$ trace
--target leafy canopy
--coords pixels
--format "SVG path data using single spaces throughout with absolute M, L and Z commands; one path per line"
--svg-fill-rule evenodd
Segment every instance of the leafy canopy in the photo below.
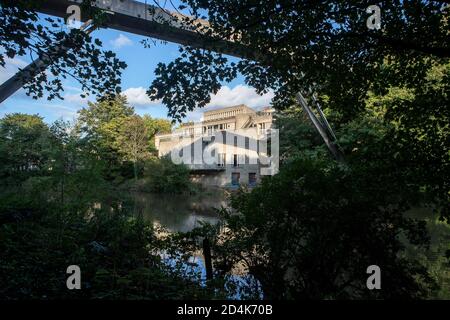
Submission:
M 77 29 L 66 30 L 63 21 L 50 18 L 46 18 L 43 24 L 35 10 L 40 4 L 42 0 L 0 0 L 0 46 L 3 50 L 0 54 L 0 66 L 4 68 L 7 59 L 13 59 L 20 56 L 29 55 L 33 59 L 41 58 L 49 65 L 47 74 L 45 67 L 39 68 L 34 72 L 22 74 L 22 79 L 25 83 L 26 93 L 36 99 L 46 96 L 49 101 L 55 98 L 64 99 L 61 94 L 64 90 L 63 85 L 64 81 L 69 78 L 74 79 L 80 84 L 83 92 L 82 96 L 91 93 L 100 98 L 106 93 L 113 95 L 121 91 L 120 87 L 122 70 L 126 67 L 126 63 L 119 60 L 114 52 L 102 50 L 102 43 L 97 39 L 93 39 L 89 34 Z M 104 14 L 97 12 L 92 12 L 92 18 L 97 27 L 102 24 Z M 83 8 L 90 8 L 90 0 L 83 0 Z
M 308 92 L 309 88 L 328 97 L 329 103 L 347 119 L 352 118 L 364 109 L 364 101 L 371 86 L 377 84 L 382 88 L 388 85 L 419 85 L 424 78 L 434 59 L 446 59 L 450 56 L 449 7 L 442 1 L 383 1 L 379 3 L 382 15 L 382 30 L 369 30 L 365 24 L 369 16 L 365 11 L 372 1 L 306 1 L 286 0 L 262 1 L 246 0 L 242 1 L 184 0 L 184 4 L 190 9 L 194 19 L 190 23 L 200 28 L 202 33 L 217 40 L 226 39 L 237 42 L 248 49 L 241 54 L 247 58 L 234 63 L 224 55 L 190 47 L 180 48 L 181 56 L 170 63 L 159 63 L 156 72 L 157 77 L 148 91 L 151 99 L 162 99 L 169 109 L 169 115 L 179 120 L 189 111 L 206 105 L 210 100 L 210 94 L 219 91 L 221 82 L 233 80 L 239 72 L 244 76 L 246 83 L 254 87 L 260 94 L 272 88 L 275 92 L 274 105 L 281 110 L 293 104 L 293 98 L 298 91 Z M 206 18 L 212 28 L 201 27 L 195 22 L 195 18 Z

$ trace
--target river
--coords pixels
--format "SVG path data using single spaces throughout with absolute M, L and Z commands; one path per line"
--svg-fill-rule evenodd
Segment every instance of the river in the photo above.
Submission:
M 155 225 L 160 225 L 166 228 L 170 232 L 184 232 L 189 231 L 198 226 L 201 220 L 212 224 L 218 221 L 217 209 L 227 206 L 227 192 L 220 189 L 212 189 L 193 195 L 177 195 L 163 194 L 141 193 L 133 193 L 134 207 L 135 212 L 143 215 L 144 219 Z M 201 282 L 204 286 L 206 278 L 206 272 L 203 257 L 200 251 L 191 257 L 189 265 L 185 265 L 187 274 L 194 271 L 200 274 Z M 250 275 L 239 275 L 231 274 L 226 282 L 234 282 L 235 289 L 229 292 L 229 299 L 241 299 L 240 289 L 241 285 L 244 289 L 247 281 L 254 281 Z M 162 256 L 168 265 L 175 265 L 173 258 L 162 254 Z M 262 299 L 262 291 L 258 294 Z
M 219 189 L 208 190 L 208 191 L 193 195 L 173 195 L 167 194 L 133 193 L 135 212 L 141 213 L 145 219 L 153 224 L 162 226 L 172 232 L 185 232 L 190 230 L 199 225 L 200 220 L 212 223 L 218 222 L 217 209 L 222 206 L 227 207 L 227 193 Z M 434 298 L 441 299 L 449 296 L 450 284 L 450 274 L 445 266 L 444 260 L 445 252 L 449 247 L 449 224 L 439 221 L 438 217 L 432 213 L 429 209 L 415 209 L 408 212 L 407 216 L 414 218 L 423 219 L 427 222 L 427 226 L 431 240 L 431 245 L 429 249 L 422 252 L 408 245 L 406 254 L 419 260 L 427 266 L 434 274 L 441 285 L 441 289 L 433 294 Z M 202 275 L 202 279 L 206 278 L 203 262 L 203 258 L 200 254 L 192 257 L 193 261 L 198 263 L 198 270 Z M 236 279 L 240 279 L 240 276 L 232 276 Z M 239 299 L 239 295 L 232 296 Z
M 226 191 L 219 189 L 211 189 L 200 193 L 192 195 L 181 194 L 181 195 L 142 193 L 134 193 L 133 196 L 135 211 L 142 214 L 144 219 L 156 225 L 160 225 L 172 232 L 184 232 L 189 231 L 198 226 L 200 221 L 204 221 L 210 223 L 218 222 L 217 209 L 227 206 L 227 195 Z

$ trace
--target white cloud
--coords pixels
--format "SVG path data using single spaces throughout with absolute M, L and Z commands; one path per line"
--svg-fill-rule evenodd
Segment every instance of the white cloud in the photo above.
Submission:
M 29 64 L 25 61 L 19 58 L 13 58 L 5 57 L 5 60 L 6 64 L 10 64 L 19 68 L 22 68 L 28 65 Z
M 28 64 L 29 63 L 22 59 L 17 57 L 13 58 L 10 58 L 5 56 L 5 67 L 0 67 L 0 84 L 4 83 L 6 81 L 16 74 L 19 70 L 19 68 L 22 69 L 28 65 Z M 19 90 L 12 95 L 9 99 L 13 97 L 16 98 L 21 98 L 26 97 L 25 91 L 22 87 Z
M 19 68 L 23 68 L 29 64 L 25 61 L 17 57 L 12 59 L 8 57 L 5 57 L 5 67 L 0 67 L 0 83 L 4 82 L 14 75 L 19 69 Z
M 64 101 L 67 102 L 72 103 L 76 105 L 81 106 L 87 105 L 88 99 L 87 97 L 83 98 L 80 95 L 80 93 L 76 93 L 74 94 L 66 94 L 62 97 L 64 97 Z
M 110 41 L 110 42 L 115 49 L 119 49 L 125 46 L 129 46 L 133 44 L 132 40 L 122 34 L 118 34 L 120 35 L 115 39 Z
M 150 100 L 150 99 L 146 93 L 146 89 L 142 87 L 133 87 L 126 89 L 122 94 L 126 96 L 128 101 L 131 105 L 138 106 L 144 106 L 155 105 L 160 103 L 160 101 L 154 101 Z
M 244 104 L 249 107 L 257 109 L 263 107 L 269 106 L 274 96 L 273 90 L 263 95 L 259 95 L 254 88 L 244 85 L 238 85 L 233 88 L 226 86 L 222 86 L 220 90 L 215 95 L 211 95 L 211 102 L 204 108 L 195 110 L 187 114 L 187 120 L 191 121 L 202 121 L 203 112 L 237 105 Z
M 16 112 L 28 114 L 39 114 L 44 117 L 45 121 L 49 123 L 61 118 L 65 120 L 72 120 L 77 117 L 77 107 L 69 105 L 62 104 L 58 101 L 34 100 L 27 96 L 21 97 L 16 97 L 14 96 L 7 100 L 2 104 L 2 108 L 0 108 L 0 118 L 6 114 L 14 113 Z
M 244 85 L 238 85 L 231 89 L 227 86 L 223 86 L 216 94 L 211 96 L 211 100 L 207 107 L 209 109 L 214 109 L 219 108 L 228 107 L 240 104 L 244 104 L 252 108 L 256 108 L 265 106 L 269 105 L 274 95 L 273 91 L 269 91 L 269 92 L 263 95 L 259 95 L 254 88 Z
M 83 90 L 79 87 L 70 85 L 67 81 L 63 83 L 63 86 L 64 90 L 69 91 L 77 92 L 81 93 L 82 91 Z
M 41 111 L 41 112 L 45 110 L 48 114 L 50 114 L 56 119 L 62 118 L 63 119 L 67 121 L 68 120 L 72 120 L 76 118 L 77 116 L 77 108 L 69 105 L 64 105 L 53 102 L 53 103 L 47 102 L 49 103 L 40 103 L 38 106 L 37 111 Z

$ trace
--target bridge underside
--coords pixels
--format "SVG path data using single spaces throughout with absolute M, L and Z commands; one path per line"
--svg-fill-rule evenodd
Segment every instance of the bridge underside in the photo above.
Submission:
M 176 17 L 181 21 L 182 16 L 178 14 L 163 10 L 157 7 L 132 0 L 111 0 L 109 1 L 98 1 L 97 7 L 110 12 L 105 27 L 111 28 L 117 30 L 166 41 L 194 47 L 208 49 L 225 54 L 237 57 L 242 57 L 246 56 L 246 51 L 244 46 L 232 42 L 221 40 L 215 40 L 206 37 L 195 31 L 182 26 L 181 22 L 177 22 Z M 45 0 L 39 5 L 38 12 L 58 17 L 64 18 L 69 15 L 66 13 L 68 6 L 80 4 L 81 0 Z M 81 18 L 83 22 L 91 18 L 83 15 Z M 205 20 L 201 24 L 208 24 Z M 102 3 L 104 2 L 108 3 L 108 5 Z

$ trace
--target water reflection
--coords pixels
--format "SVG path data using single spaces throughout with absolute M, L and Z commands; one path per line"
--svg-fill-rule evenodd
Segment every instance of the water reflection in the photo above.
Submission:
M 200 221 L 205 221 L 210 223 L 214 223 L 218 221 L 216 209 L 222 207 L 227 207 L 227 200 L 228 196 L 226 192 L 219 189 L 213 190 L 194 195 L 175 195 L 143 193 L 133 193 L 132 197 L 134 201 L 135 212 L 141 213 L 146 220 L 152 223 L 161 225 L 172 232 L 184 232 L 189 231 L 198 226 Z M 248 274 L 231 274 L 226 277 L 225 286 L 229 299 L 241 299 L 242 291 L 251 286 L 255 291 L 255 296 L 251 297 L 262 299 L 263 295 L 259 282 L 252 276 Z M 183 264 L 186 274 L 195 274 L 199 275 L 201 285 L 205 285 L 206 281 L 206 273 L 203 256 L 200 251 L 189 259 L 190 264 Z M 176 259 L 161 251 L 161 256 L 168 266 L 175 266 Z
M 218 221 L 216 210 L 222 206 L 227 206 L 227 196 L 224 191 L 217 189 L 194 195 L 176 195 L 162 194 L 140 193 L 133 193 L 133 199 L 136 212 L 142 213 L 145 219 L 153 223 L 162 225 L 172 232 L 184 232 L 189 231 L 198 226 L 200 221 L 205 221 L 210 223 L 214 223 Z

